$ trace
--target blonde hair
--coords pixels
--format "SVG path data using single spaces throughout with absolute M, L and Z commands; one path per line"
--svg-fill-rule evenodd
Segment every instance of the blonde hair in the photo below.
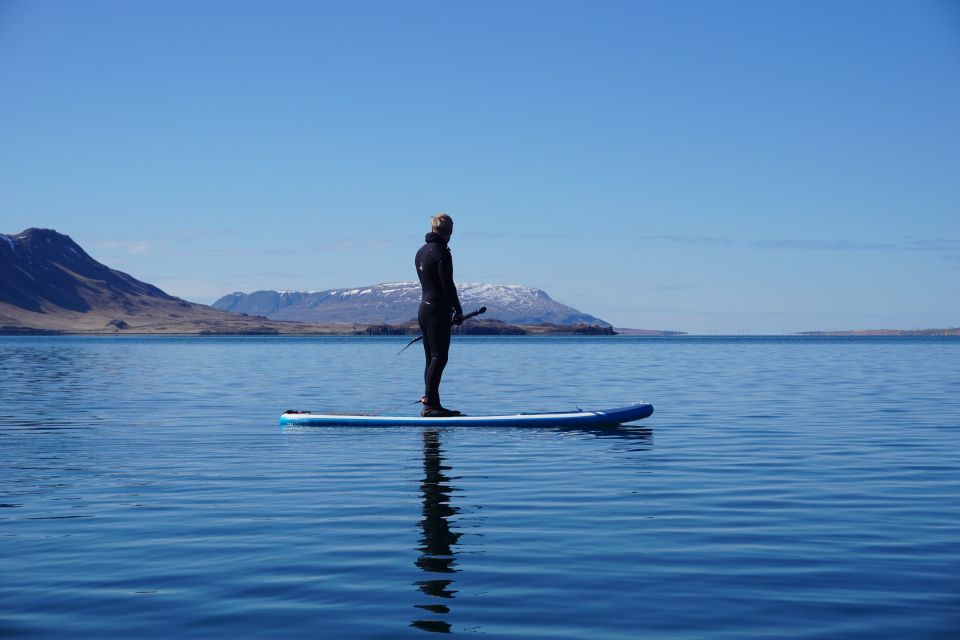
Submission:
M 432 232 L 442 235 L 449 235 L 452 230 L 453 222 L 452 218 L 446 213 L 441 212 L 431 217 L 431 228 Z

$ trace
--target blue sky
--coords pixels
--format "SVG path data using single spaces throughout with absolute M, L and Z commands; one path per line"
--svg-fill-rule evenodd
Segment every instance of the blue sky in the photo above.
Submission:
M 208 303 L 233 290 L 336 288 L 415 278 L 411 261 L 433 212 L 449 211 L 457 222 L 453 247 L 457 280 L 525 284 L 543 288 L 555 298 L 621 326 L 707 333 L 778 333 L 817 329 L 960 326 L 960 4 L 950 1 L 737 1 L 285 2 L 0 0 L 0 233 L 15 233 L 34 225 L 66 232 L 99 260 L 187 299 Z

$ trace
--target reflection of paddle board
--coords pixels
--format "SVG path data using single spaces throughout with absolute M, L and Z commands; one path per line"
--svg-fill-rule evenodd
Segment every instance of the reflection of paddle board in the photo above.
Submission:
M 434 417 L 429 418 L 408 416 L 364 415 L 345 413 L 341 415 L 320 413 L 288 411 L 280 416 L 280 425 L 339 426 L 459 426 L 472 427 L 495 426 L 518 427 L 592 427 L 613 426 L 645 418 L 653 413 L 652 405 L 645 403 L 634 403 L 623 407 L 592 411 L 582 410 L 546 413 L 523 413 L 511 415 L 484 415 L 476 416 Z

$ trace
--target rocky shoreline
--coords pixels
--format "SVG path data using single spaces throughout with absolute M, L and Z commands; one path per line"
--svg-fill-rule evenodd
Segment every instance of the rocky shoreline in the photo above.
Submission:
M 11 336 L 38 336 L 77 335 L 110 336 L 126 335 L 131 336 L 170 335 L 193 336 L 414 336 L 421 332 L 416 322 L 393 324 L 314 324 L 237 318 L 241 321 L 195 321 L 160 323 L 152 325 L 131 326 L 113 322 L 109 322 L 100 327 L 45 328 L 17 325 L 0 325 L 0 335 Z M 514 325 L 494 320 L 484 320 L 454 328 L 454 334 L 476 336 L 528 336 L 532 335 L 613 336 L 621 334 L 611 327 L 599 327 L 592 325 Z M 645 332 L 646 335 L 655 335 L 661 332 Z

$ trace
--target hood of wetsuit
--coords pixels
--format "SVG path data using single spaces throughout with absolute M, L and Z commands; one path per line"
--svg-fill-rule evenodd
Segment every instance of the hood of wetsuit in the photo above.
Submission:
M 436 233 L 431 231 L 425 235 L 425 242 L 430 243 L 439 243 L 445 245 L 447 244 L 447 240 L 442 236 Z

